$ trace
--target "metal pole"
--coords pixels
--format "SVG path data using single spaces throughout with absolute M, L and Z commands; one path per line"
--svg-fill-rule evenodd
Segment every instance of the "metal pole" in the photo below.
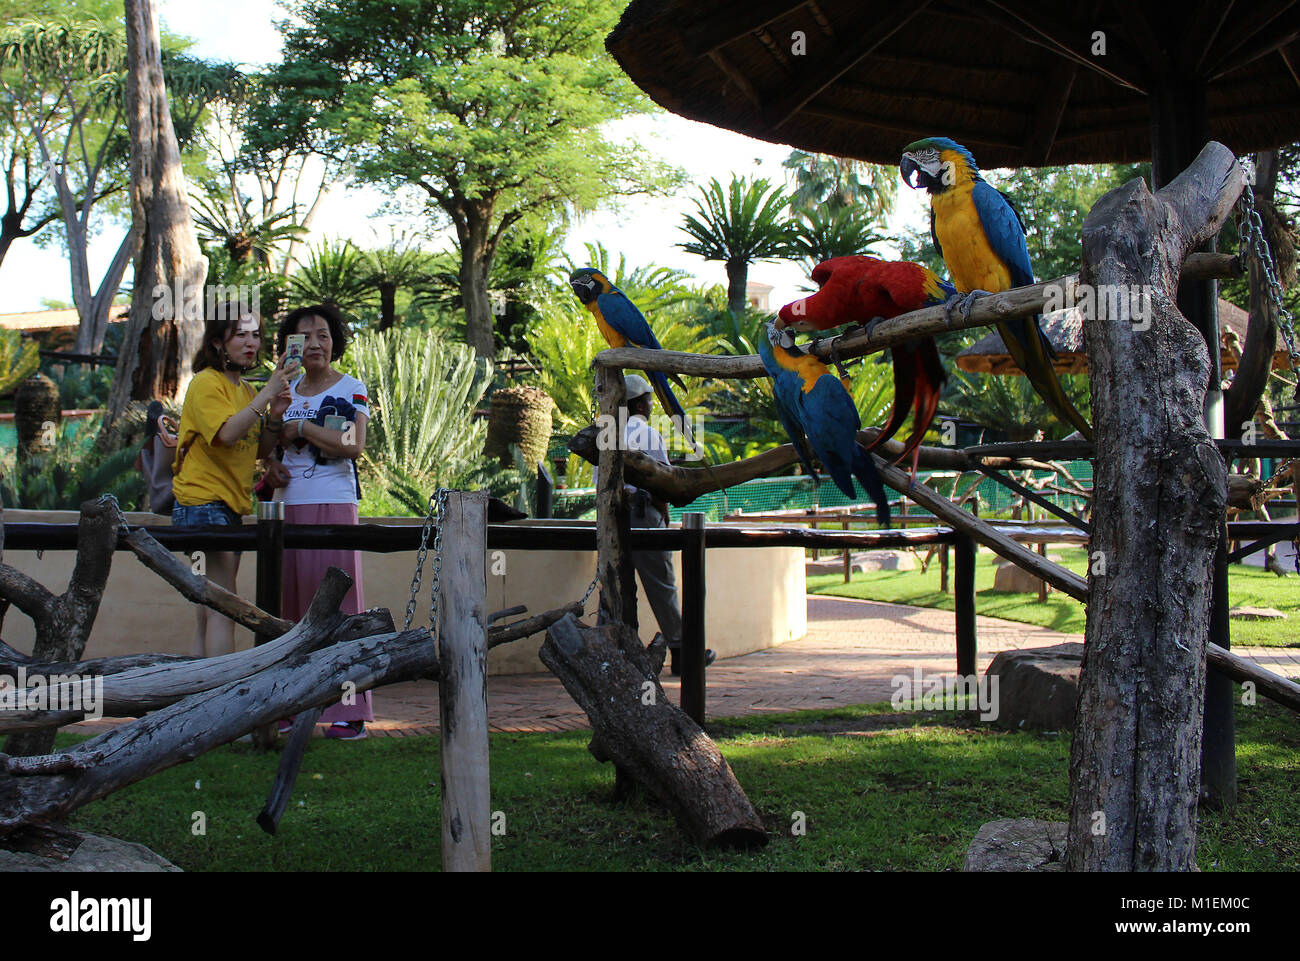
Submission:
M 705 607 L 706 583 L 705 514 L 692 512 L 684 514 L 682 521 L 684 533 L 682 555 L 682 629 L 681 650 L 682 660 L 681 709 L 698 724 L 704 724 L 706 699 L 705 668 Z
M 540 519 L 551 518 L 553 514 L 553 503 L 554 481 L 543 463 L 538 463 L 537 468 L 536 501 L 535 505 L 534 516 Z
M 263 610 L 278 617 L 282 611 L 283 559 L 284 541 L 284 503 L 279 501 L 258 501 L 256 505 L 257 535 L 256 604 Z M 258 634 L 255 643 L 259 645 L 272 639 Z

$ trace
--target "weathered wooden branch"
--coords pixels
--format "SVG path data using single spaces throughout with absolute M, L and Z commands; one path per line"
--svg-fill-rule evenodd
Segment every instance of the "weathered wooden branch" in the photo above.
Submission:
M 646 489 L 672 505 L 685 506 L 704 494 L 728 488 L 753 479 L 770 475 L 795 463 L 798 458 L 791 444 L 778 446 L 755 456 L 707 468 L 668 467 L 638 451 L 623 451 L 623 464 L 627 483 Z M 958 448 L 920 447 L 920 466 L 927 469 L 968 471 L 975 469 L 974 460 Z M 568 442 L 568 449 L 598 467 L 600 452 L 597 441 L 600 431 L 599 426 L 591 425 L 577 432 Z M 1051 466 L 1037 461 L 1002 457 L 987 457 L 979 459 L 986 467 L 1051 470 Z M 892 459 L 902 455 L 903 445 L 891 439 L 879 448 L 884 456 Z M 877 427 L 859 432 L 859 441 L 870 444 L 880 433 Z
M 672 704 L 659 684 L 656 669 L 633 629 L 614 621 L 589 629 L 570 616 L 552 626 L 538 654 L 587 714 L 599 741 L 598 752 L 612 760 L 661 801 L 691 835 L 702 843 L 733 847 L 763 845 L 768 838 L 759 818 L 714 742 L 685 714 Z
M 98 692 L 98 708 L 104 717 L 135 717 L 177 701 L 189 695 L 256 674 L 270 666 L 334 642 L 340 636 L 352 638 L 393 630 L 391 615 L 384 609 L 353 615 L 342 615 L 337 608 L 353 584 L 350 576 L 333 567 L 326 574 L 305 617 L 286 634 L 267 644 L 217 657 L 156 665 L 98 678 L 86 676 L 50 688 L 48 696 L 53 703 L 85 702 L 86 695 Z M 0 732 L 55 727 L 83 720 L 85 711 L 0 712 Z M 78 697 L 72 696 L 79 691 L 87 692 Z
M 292 791 L 314 728 L 324 709 L 318 706 L 299 713 L 294 720 L 289 738 L 278 765 L 276 777 L 266 804 L 255 820 L 268 834 L 275 835 L 280 820 L 291 798 Z
M 190 601 L 209 607 L 259 635 L 277 637 L 289 630 L 293 622 L 271 615 L 244 599 L 196 573 L 176 556 L 165 548 L 143 528 L 137 528 L 123 540 L 146 567 L 155 572 Z
M 20 606 L 31 605 L 32 609 L 23 608 L 33 618 L 36 636 L 32 656 L 33 660 L 42 662 L 75 661 L 80 659 L 97 615 L 110 570 L 122 514 L 112 498 L 102 497 L 97 501 L 83 503 L 78 526 L 76 561 L 66 591 L 58 597 L 50 597 L 42 586 L 39 591 L 46 593 L 39 603 L 34 603 L 34 581 L 24 575 L 20 579 L 11 576 L 0 582 L 0 595 Z M 10 735 L 5 744 L 5 753 L 17 756 L 44 755 L 52 748 L 55 731 L 50 729 L 23 731 Z M 17 594 L 4 593 L 17 587 Z
M 426 628 L 394 634 L 379 634 L 334 645 L 277 664 L 253 676 L 198 693 L 81 744 L 61 755 L 59 773 L 37 775 L 28 769 L 17 776 L 25 759 L 6 759 L 0 778 L 0 835 L 67 816 L 70 811 L 157 772 L 189 760 L 278 719 L 337 701 L 342 691 L 353 686 L 357 692 L 439 673 L 436 647 Z
M 881 321 L 869 335 L 864 331 L 854 331 L 837 340 L 836 346 L 839 357 L 845 360 L 873 353 L 925 336 L 935 336 L 954 330 L 988 326 L 1004 320 L 1034 316 L 1042 312 L 1049 298 L 1056 297 L 1064 303 L 1073 303 L 1080 276 L 1072 274 L 1063 277 L 993 295 L 977 300 L 966 319 L 955 311 L 949 323 L 942 306 L 911 312 Z M 673 351 L 630 348 L 601 350 L 593 362 L 599 367 L 627 368 L 704 377 L 742 379 L 768 376 L 758 355 L 705 355 Z M 1182 277 L 1191 280 L 1238 276 L 1241 269 L 1236 257 L 1224 254 L 1197 254 L 1187 258 Z M 811 348 L 823 360 L 830 360 L 831 346 L 828 339 Z
M 1203 407 L 1210 370 L 1206 342 L 1173 303 L 1185 254 L 1219 231 L 1246 182 L 1231 150 L 1210 142 L 1187 170 L 1154 196 L 1140 179 L 1109 192 L 1093 207 L 1084 224 L 1082 280 L 1100 290 L 1139 288 L 1149 292 L 1149 323 L 1136 324 L 1126 317 L 1085 318 L 1097 457 L 1091 548 L 1106 560 L 1106 576 L 1094 575 L 1070 772 L 1071 792 L 1067 865 L 1071 870 L 1188 871 L 1196 868 L 1196 816 L 1201 779 L 1201 738 L 1214 557 L 1224 519 L 1227 469 L 1205 427 Z
M 487 640 L 489 649 L 507 643 L 544 631 L 567 614 L 571 614 L 576 617 L 582 617 L 584 606 L 581 602 L 574 602 L 559 608 L 550 610 L 526 619 L 491 628 L 488 632 Z

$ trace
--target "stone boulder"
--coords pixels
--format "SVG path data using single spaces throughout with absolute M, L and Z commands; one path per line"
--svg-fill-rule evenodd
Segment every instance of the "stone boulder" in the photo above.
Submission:
M 7 838 L 0 845 L 0 872 L 68 872 L 72 873 L 129 872 L 180 872 L 179 868 L 140 844 L 86 833 L 60 830 L 35 832 L 19 838 Z
M 1013 729 L 1072 730 L 1078 691 L 1078 682 L 1084 648 L 1081 643 L 1067 643 L 1051 647 L 1006 651 L 997 654 L 985 674 L 989 677 L 997 676 L 997 725 Z
M 855 573 L 881 571 L 905 571 L 917 569 L 917 560 L 911 551 L 879 550 L 873 551 L 852 552 L 850 556 L 851 571 Z M 843 555 L 839 554 L 831 556 L 824 556 L 815 561 L 809 560 L 806 564 L 806 575 L 843 573 Z
M 995 578 L 993 591 L 1037 594 L 1040 590 L 1041 580 L 1022 568 L 1008 561 L 999 561 L 995 567 Z M 1060 555 L 1049 553 L 1046 559 L 1059 564 L 1061 560 Z M 1056 589 L 1048 584 L 1048 593 Z
M 1050 872 L 1063 871 L 1068 825 L 1064 822 L 1050 822 L 1031 819 L 1007 819 L 983 824 L 968 849 L 963 866 L 964 872 L 992 872 L 1029 871 Z

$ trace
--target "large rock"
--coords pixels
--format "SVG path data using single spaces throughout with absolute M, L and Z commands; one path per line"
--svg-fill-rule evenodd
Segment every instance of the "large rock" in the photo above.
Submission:
M 997 676 L 997 725 L 1015 729 L 1072 730 L 1078 693 L 1078 681 L 1084 648 L 1081 643 L 1067 643 L 1045 648 L 1004 651 L 995 657 L 986 672 L 989 677 Z
M 38 833 L 19 840 L 7 839 L 0 846 L 0 872 L 180 872 L 179 868 L 140 844 L 86 833 L 61 831 Z
M 1022 568 L 1008 561 L 1001 561 L 995 565 L 995 578 L 993 590 L 1017 593 L 1038 593 L 1041 585 L 1041 580 Z M 1047 560 L 1060 564 L 1061 560 L 1060 555 L 1048 553 Z M 1048 585 L 1048 592 L 1055 589 Z
M 968 849 L 962 871 L 979 872 L 1037 871 L 1042 872 L 1063 871 L 1068 824 L 1064 822 L 1050 822 L 1031 819 L 1007 819 L 983 824 Z
M 850 566 L 852 572 L 891 571 L 904 571 L 916 569 L 917 560 L 911 551 L 877 550 L 850 553 Z M 843 554 L 825 556 L 815 561 L 810 560 L 806 562 L 806 575 L 837 573 L 843 573 Z

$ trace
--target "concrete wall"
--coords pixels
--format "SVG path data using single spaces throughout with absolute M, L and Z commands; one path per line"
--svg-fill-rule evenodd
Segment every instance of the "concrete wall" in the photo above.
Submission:
M 771 647 L 807 633 L 803 551 L 795 548 L 715 549 L 707 552 L 706 632 L 708 645 L 722 658 Z M 98 657 L 150 651 L 191 654 L 195 621 L 192 606 L 128 552 L 116 553 L 107 589 L 85 656 Z M 568 551 L 512 551 L 488 552 L 488 612 L 523 604 L 534 614 L 582 597 L 595 573 L 595 553 Z M 416 561 L 415 551 L 389 554 L 363 553 L 363 589 L 367 607 L 387 607 L 401 629 Z M 75 557 L 74 551 L 47 551 L 41 559 L 30 551 L 4 551 L 4 562 L 25 572 L 57 594 L 65 590 Z M 536 654 L 542 635 L 495 648 L 489 655 L 489 672 L 495 674 L 545 672 Z M 5 618 L 3 640 L 28 653 L 34 638 L 31 620 L 12 607 Z M 76 512 L 5 511 L 6 522 L 76 523 Z M 431 550 L 426 560 L 414 626 L 427 626 L 433 559 Z M 255 595 L 256 555 L 249 552 L 243 556 L 238 575 L 238 592 L 249 599 Z M 654 616 L 638 588 L 641 634 L 648 643 L 657 629 Z M 168 519 L 150 514 L 129 514 L 130 524 L 167 525 Z M 411 518 L 365 518 L 362 522 L 419 525 L 422 521 Z M 237 647 L 252 646 L 251 632 L 236 630 Z M 594 610 L 598 599 L 593 593 L 586 610 Z M 531 521 L 536 525 L 573 522 Z M 680 584 L 680 556 L 675 560 Z

